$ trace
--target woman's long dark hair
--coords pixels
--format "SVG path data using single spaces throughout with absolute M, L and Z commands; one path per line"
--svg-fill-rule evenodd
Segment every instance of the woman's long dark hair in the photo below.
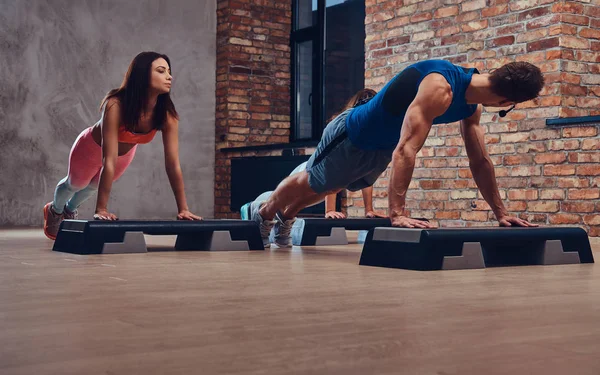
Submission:
M 348 109 L 356 107 L 360 105 L 364 104 L 373 98 L 377 93 L 376 91 L 368 88 L 361 89 L 347 101 L 346 105 L 337 113 L 331 117 L 330 121 L 337 117 L 341 113 Z
M 157 59 L 162 58 L 166 60 L 170 67 L 170 60 L 166 55 L 153 52 L 142 52 L 136 56 L 130 64 L 127 72 L 120 87 L 112 90 L 106 95 L 101 104 L 101 110 L 107 101 L 112 98 L 118 99 L 120 103 L 122 119 L 127 130 L 133 132 L 138 124 L 143 111 L 147 110 L 152 63 Z M 153 129 L 162 130 L 167 117 L 167 113 L 178 119 L 178 115 L 169 93 L 165 93 L 158 96 L 156 105 L 153 111 L 152 118 Z

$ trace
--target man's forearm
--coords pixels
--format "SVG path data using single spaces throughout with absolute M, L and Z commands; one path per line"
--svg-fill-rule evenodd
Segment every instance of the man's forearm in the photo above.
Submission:
M 494 170 L 494 166 L 490 159 L 486 158 L 483 162 L 470 166 L 474 179 L 485 200 L 489 205 L 497 218 L 498 218 L 508 215 L 499 193 Z
M 404 211 L 407 191 L 412 177 L 416 156 L 415 154 L 409 153 L 404 153 L 395 151 L 392 160 L 389 186 L 388 190 L 389 210 L 390 217 L 399 216 L 404 216 Z

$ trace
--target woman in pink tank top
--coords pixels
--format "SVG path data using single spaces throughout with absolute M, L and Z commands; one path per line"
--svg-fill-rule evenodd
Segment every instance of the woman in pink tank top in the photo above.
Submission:
M 101 110 L 101 119 L 94 125 L 84 130 L 77 138 L 70 152 L 67 176 L 60 181 L 56 187 L 53 201 L 44 205 L 44 232 L 48 238 L 55 239 L 61 222 L 65 219 L 76 219 L 79 206 L 97 192 L 97 199 L 94 220 L 117 220 L 117 216 L 108 211 L 108 203 L 112 185 L 124 172 L 133 160 L 138 144 L 150 143 L 158 130 L 162 132 L 165 151 L 165 167 L 176 200 L 178 211 L 177 220 L 200 220 L 200 218 L 189 211 L 184 190 L 184 184 L 179 161 L 178 138 L 178 115 L 170 97 L 171 81 L 170 61 L 167 56 L 153 52 L 142 52 L 135 57 L 131 63 L 120 87 L 110 91 L 102 101 Z

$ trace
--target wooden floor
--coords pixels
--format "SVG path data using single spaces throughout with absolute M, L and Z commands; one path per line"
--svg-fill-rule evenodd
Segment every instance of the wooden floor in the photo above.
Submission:
M 420 272 L 358 266 L 361 247 L 356 244 L 346 246 L 248 252 L 203 253 L 199 252 L 80 256 L 51 252 L 52 242 L 43 238 L 40 231 L 26 230 L 0 230 L 0 374 L 374 374 L 600 374 L 600 265 L 537 266 L 475 270 Z M 600 244 L 594 243 L 596 261 L 600 261 Z

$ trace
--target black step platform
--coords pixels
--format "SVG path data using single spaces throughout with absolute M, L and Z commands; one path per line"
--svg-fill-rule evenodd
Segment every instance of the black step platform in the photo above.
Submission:
M 378 227 L 387 227 L 391 226 L 389 218 L 332 219 L 320 218 L 305 218 L 303 219 L 297 219 L 292 230 L 292 244 L 298 246 L 314 246 L 337 245 L 344 245 L 348 244 L 346 230 L 369 230 Z
M 263 250 L 264 250 L 258 226 L 255 222 L 242 220 L 212 220 L 190 221 L 106 221 L 64 220 L 61 224 L 53 249 L 55 251 L 84 255 L 89 254 L 134 253 L 147 251 L 144 235 L 177 235 L 175 250 L 182 251 L 190 250 L 203 251 Z
M 391 228 L 375 228 L 369 231 L 361 254 L 360 265 L 417 270 L 441 270 L 526 265 L 538 265 L 588 263 L 595 263 L 587 234 L 582 228 L 572 227 L 504 228 L 499 227 L 471 228 L 416 229 Z

